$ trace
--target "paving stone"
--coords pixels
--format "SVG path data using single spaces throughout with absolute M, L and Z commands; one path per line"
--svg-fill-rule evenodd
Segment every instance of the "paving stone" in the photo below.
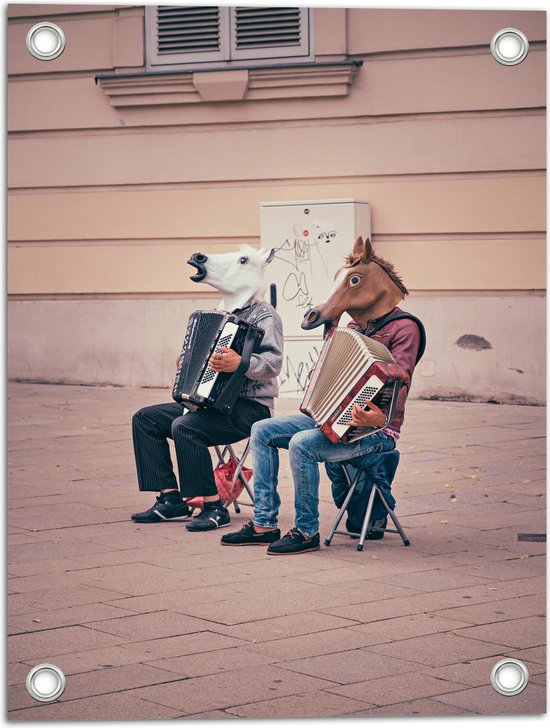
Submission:
M 305 560 L 296 560 L 291 564 L 283 564 L 280 560 L 267 566 L 264 549 L 235 549 L 223 548 L 216 543 L 216 552 L 209 558 L 205 558 L 201 551 L 200 560 L 201 568 L 193 571 L 192 577 L 188 575 L 189 567 L 185 560 L 181 559 L 177 570 L 186 572 L 186 579 L 191 589 L 211 585 L 230 584 L 240 581 L 249 581 L 265 579 L 268 571 L 270 579 L 276 579 L 282 576 L 287 577 L 292 574 L 308 573 L 313 567 Z M 317 561 L 314 570 L 326 570 L 331 568 L 331 564 Z M 167 563 L 166 557 L 160 557 L 156 559 L 145 560 L 149 563 Z M 242 557 L 235 562 L 235 556 L 228 555 L 226 551 L 236 551 Z M 255 551 L 257 555 L 255 560 L 251 560 L 253 555 L 249 551 Z M 245 560 L 247 553 L 251 555 Z
M 410 613 L 427 612 L 433 612 L 448 608 L 473 604 L 491 602 L 527 595 L 545 593 L 545 578 L 533 578 L 511 581 L 497 582 L 495 581 L 472 587 L 453 588 L 437 592 L 431 592 L 421 595 L 414 595 L 405 600 L 397 598 L 384 600 L 384 613 L 388 616 L 399 616 Z M 362 606 L 353 604 L 346 607 L 326 608 L 325 612 L 352 619 L 361 619 L 360 613 L 366 614 L 365 621 L 371 621 L 381 614 L 374 604 L 365 605 L 365 611 L 360 611 Z
M 490 684 L 490 676 L 492 668 L 503 658 L 512 656 L 511 652 L 492 656 L 492 657 L 473 660 L 466 660 L 450 665 L 425 669 L 422 674 L 427 675 L 473 687 L 477 687 Z M 527 668 L 530 676 L 537 675 L 545 671 L 544 664 L 540 664 L 522 659 Z
M 9 532 L 7 541 L 8 545 L 8 551 L 14 551 L 13 547 L 23 544 L 31 543 L 36 543 L 37 539 L 33 534 L 29 533 L 25 533 L 22 529 L 19 529 L 15 532 Z
M 494 602 L 454 608 L 439 611 L 435 614 L 443 617 L 465 621 L 473 625 L 485 624 L 504 621 L 514 618 L 545 614 L 545 594 L 539 594 L 530 596 L 501 600 Z
M 390 574 L 410 573 L 429 568 L 424 557 L 421 564 L 417 553 L 407 562 L 400 561 L 396 562 L 392 560 L 391 555 L 379 553 L 375 554 L 371 553 L 369 559 L 369 554 L 363 552 L 363 563 L 356 562 L 352 565 L 343 565 L 338 568 L 333 567 L 304 574 L 293 574 L 289 577 L 295 581 L 323 585 L 342 584 L 359 580 L 372 579 Z M 376 560 L 372 558 L 376 554 Z
M 502 696 L 492 686 L 476 687 L 446 695 L 438 696 L 437 700 L 449 705 L 470 710 L 483 715 L 540 714 L 546 712 L 546 692 L 545 688 L 530 682 L 522 692 L 513 696 Z
M 388 705 L 430 697 L 451 692 L 455 690 L 464 690 L 465 685 L 453 682 L 417 672 L 413 672 L 406 674 L 391 675 L 381 678 L 359 682 L 344 687 L 328 688 L 327 691 L 348 697 L 369 702 L 376 706 Z
M 77 588 L 73 587 L 56 587 L 55 581 L 50 588 L 34 591 L 29 591 L 18 594 L 11 595 L 8 604 L 8 616 L 19 615 L 59 609 L 66 607 L 97 603 L 117 599 L 125 595 L 121 592 L 111 591 L 83 585 Z
M 463 622 L 456 620 L 438 617 L 432 614 L 414 614 L 372 623 L 359 624 L 355 626 L 353 630 L 362 632 L 368 637 L 370 645 L 394 642 L 420 636 L 447 632 L 464 626 Z
M 546 560 L 544 556 L 533 556 L 528 558 L 518 558 L 498 560 L 497 562 L 479 563 L 474 565 L 462 566 L 457 566 L 456 571 L 483 577 L 497 578 L 499 580 L 509 580 L 527 578 L 531 576 L 536 576 L 544 573 Z
M 249 650 L 244 647 L 235 647 L 209 651 L 149 662 L 148 664 L 174 673 L 181 677 L 195 677 L 203 675 L 215 674 L 225 671 L 230 671 L 258 665 L 270 664 L 275 661 L 273 657 Z
M 298 694 L 328 687 L 334 683 L 312 677 L 300 675 L 267 664 L 245 669 L 183 680 L 150 688 L 142 688 L 130 691 L 131 695 L 156 702 L 162 705 L 183 709 L 190 714 L 210 710 L 226 708 L 251 702 L 256 702 L 284 696 Z
M 371 581 L 354 582 L 345 590 L 328 590 L 324 587 L 291 581 L 287 579 L 284 584 L 284 592 L 281 592 L 281 586 L 275 582 L 266 582 L 267 590 L 262 593 L 262 589 L 258 587 L 259 582 L 254 582 L 249 599 L 245 598 L 250 587 L 243 586 L 239 596 L 231 603 L 231 609 L 228 608 L 228 592 L 224 601 L 213 601 L 203 606 L 190 607 L 184 606 L 185 613 L 223 624 L 232 625 L 286 615 L 290 613 L 308 613 L 322 608 L 324 612 L 332 605 L 347 603 L 359 603 L 400 596 L 407 598 L 417 592 L 411 587 L 403 587 Z
M 436 565 L 440 568 L 471 565 L 472 567 L 480 564 L 491 564 L 496 561 L 503 561 L 509 559 L 515 559 L 519 558 L 518 553 L 510 549 L 498 549 L 475 543 L 464 543 L 465 550 L 446 554 L 442 556 L 431 556 L 430 559 L 440 559 L 441 567 L 436 561 Z M 423 554 L 424 561 L 429 561 Z
M 100 603 L 96 603 L 48 611 L 38 611 L 18 616 L 14 615 L 8 618 L 8 633 L 12 633 L 37 631 L 74 625 L 89 625 L 96 621 L 109 618 L 125 616 L 128 612 L 120 608 L 114 607 Z
M 63 589 L 67 591 L 78 589 L 79 585 L 68 573 L 56 573 L 54 574 L 38 574 L 30 576 L 12 578 L 8 580 L 8 592 L 15 595 L 47 589 L 53 586 L 57 589 Z
M 114 645 L 92 649 L 85 649 L 55 656 L 55 664 L 62 669 L 65 675 L 69 675 L 89 672 L 117 666 L 137 664 L 144 662 L 150 657 L 150 653 L 135 645 L 128 644 L 120 645 Z M 36 664 L 36 661 L 28 660 L 29 669 Z
M 44 533 L 41 539 L 38 534 L 31 542 L 18 545 L 17 549 L 13 548 L 9 550 L 9 564 L 34 562 L 38 561 L 56 559 L 63 557 L 73 558 L 78 555 L 83 554 L 109 552 L 112 547 L 107 543 L 94 542 L 90 540 L 85 542 L 74 538 L 69 538 L 65 533 L 61 540 L 55 538 L 57 532 L 48 532 L 48 539 L 44 538 Z
M 178 589 L 173 591 L 163 592 L 161 601 L 157 594 L 150 594 L 136 597 L 128 596 L 116 598 L 112 600 L 106 600 L 106 604 L 131 612 L 143 614 L 149 612 L 153 612 L 159 610 L 159 603 L 163 610 L 174 611 L 184 609 L 186 605 L 193 605 L 198 601 L 203 604 L 207 604 L 210 601 L 220 601 L 220 591 L 212 593 L 209 589 L 193 590 L 186 590 Z
M 526 660 L 535 662 L 541 664 L 546 664 L 546 646 L 540 646 L 510 652 L 508 656 L 514 657 L 521 660 Z
M 151 639 L 187 634 L 200 631 L 207 631 L 212 625 L 206 621 L 167 611 L 159 611 L 152 613 L 126 616 L 122 615 L 112 619 L 92 622 L 88 626 L 92 629 L 126 638 L 131 641 L 143 641 Z
M 455 706 L 448 705 L 438 701 L 438 699 L 420 699 L 418 700 L 408 701 L 358 712 L 350 715 L 349 718 L 364 717 L 389 717 L 393 716 L 398 717 L 416 717 L 469 715 L 477 714 L 474 710 L 469 710 Z
M 245 643 L 235 638 L 222 634 L 209 631 L 144 641 L 136 641 L 126 646 L 139 650 L 147 656 L 148 661 L 162 657 L 167 658 L 193 654 L 241 646 Z
M 136 596 L 162 592 L 182 587 L 182 578 L 180 574 L 168 569 L 141 563 L 115 565 L 110 567 L 100 567 L 71 572 L 71 577 L 76 581 L 84 585 L 88 585 L 96 588 L 117 590 L 124 593 Z
M 317 632 L 349 626 L 353 626 L 357 622 L 311 611 L 305 615 L 301 613 L 250 622 L 229 627 L 219 627 L 218 630 L 242 640 L 258 643 L 299 635 L 313 635 Z
M 8 663 L 6 672 L 7 682 L 8 685 L 14 685 L 24 683 L 31 668 L 30 665 L 23 662 L 17 662 L 13 661 L 13 662 Z
M 15 384 L 9 392 L 9 591 L 8 615 L 16 657 L 9 665 L 10 701 L 20 708 L 9 711 L 14 720 L 125 719 L 273 717 L 452 715 L 484 714 L 482 699 L 467 690 L 486 687 L 486 671 L 504 654 L 524 660 L 531 674 L 530 686 L 543 691 L 545 648 L 528 646 L 540 638 L 535 616 L 544 613 L 546 543 L 518 542 L 518 534 L 545 530 L 545 410 L 541 408 L 411 400 L 400 446 L 402 457 L 394 488 L 398 514 L 412 543 L 407 549 L 394 534 L 357 552 L 353 540 L 337 536 L 330 547 L 295 559 L 270 559 L 262 549 L 230 549 L 219 546 L 219 533 L 189 534 L 181 524 L 133 524 L 128 515 L 150 505 L 151 496 L 137 491 L 129 425 L 133 412 L 143 405 L 166 400 L 166 390 Z M 72 684 L 60 702 L 46 707 L 31 703 L 23 685 L 27 672 L 38 661 L 55 660 Z M 281 530 L 292 526 L 293 492 L 287 452 L 281 453 Z M 385 685 L 384 701 L 392 699 L 392 685 L 405 685 L 395 704 L 379 706 L 352 693 L 364 682 L 366 691 Z M 320 523 L 325 534 L 335 517 L 328 479 L 321 474 Z M 450 692 L 431 695 L 416 693 L 419 674 L 434 691 L 446 683 Z M 277 401 L 278 414 L 295 412 L 296 399 Z M 192 701 L 210 692 L 211 683 L 220 699 L 215 704 Z M 236 531 L 252 515 L 249 510 L 231 516 Z M 82 425 L 81 412 L 94 411 L 94 426 Z M 77 505 L 71 514 L 59 508 L 69 497 Z M 97 697 L 88 695 L 94 689 L 117 690 Z M 24 485 L 29 496 L 24 502 L 17 496 Z
M 34 707 L 11 712 L 9 720 L 36 721 L 52 721 L 71 720 L 75 721 L 90 720 L 98 721 L 119 720 L 123 715 L 125 720 L 138 720 L 175 718 L 185 716 L 185 711 L 170 708 L 120 692 L 112 695 L 93 697 L 64 702 L 58 701 L 54 703 L 37 705 Z
M 461 659 L 472 659 L 499 654 L 507 649 L 501 645 L 491 643 L 452 634 L 438 634 L 402 640 L 396 643 L 384 645 L 374 645 L 368 649 L 370 651 L 390 656 L 413 660 L 428 666 L 435 666 L 451 664 Z
M 463 526 L 468 528 L 489 530 L 498 528 L 518 526 L 522 528 L 533 528 L 533 524 L 538 522 L 537 529 L 542 527 L 542 533 L 544 525 L 543 514 L 538 509 L 534 510 L 528 506 L 519 506 L 515 504 L 502 503 L 497 511 L 492 504 L 486 507 L 479 507 L 474 510 L 462 510 L 456 509 L 448 513 L 450 523 L 455 526 Z
M 530 681 L 534 684 L 544 687 L 547 685 L 546 674 L 540 673 L 539 674 L 535 674 L 530 677 Z
M 278 639 L 272 641 L 251 643 L 247 646 L 249 650 L 271 656 L 278 661 L 298 659 L 347 651 L 369 645 L 371 641 L 371 636 L 351 627 L 347 627 L 317 632 L 313 635 L 303 635 Z
M 85 697 L 119 692 L 125 689 L 168 682 L 175 679 L 174 674 L 155 667 L 138 664 L 100 669 L 77 675 L 67 676 L 66 687 L 58 702 L 66 702 Z M 8 710 L 11 711 L 35 706 L 36 702 L 27 691 L 25 683 L 8 688 Z
M 487 579 L 466 575 L 458 572 L 455 568 L 444 570 L 438 569 L 405 574 L 390 575 L 383 577 L 377 577 L 377 581 L 385 583 L 390 583 L 395 586 L 401 586 L 413 588 L 423 591 L 440 591 L 446 589 L 453 589 L 487 583 Z
M 313 692 L 285 697 L 272 700 L 256 702 L 245 705 L 228 708 L 228 712 L 233 713 L 238 717 L 259 719 L 268 718 L 325 718 L 349 714 L 362 709 L 367 709 L 373 706 L 364 701 L 356 700 L 333 694 L 322 690 Z
M 522 648 L 527 648 L 545 645 L 546 629 L 546 624 L 544 616 L 533 616 L 505 621 L 460 629 L 455 631 L 455 634 L 476 639 L 505 645 L 509 647 Z
M 10 638 L 8 648 L 10 661 L 19 661 L 43 658 L 52 658 L 57 655 L 80 651 L 85 647 L 89 649 L 109 645 L 117 644 L 124 641 L 120 638 L 80 626 L 71 626 L 63 628 L 54 629 L 31 633 L 14 635 Z
M 290 670 L 328 680 L 341 684 L 353 683 L 401 673 L 406 673 L 418 669 L 418 665 L 406 660 L 392 657 L 385 657 L 360 649 L 277 663 L 278 666 Z
M 75 569 L 81 569 L 82 565 L 77 559 L 65 558 L 59 559 L 46 559 L 39 561 L 33 561 L 16 563 L 10 564 L 10 571 L 14 576 L 21 577 L 25 577 L 37 575 L 55 575 L 55 580 L 62 572 L 69 572 Z
M 209 720 L 232 719 L 237 720 L 240 718 L 236 714 L 232 714 L 227 711 L 219 710 L 213 710 L 211 711 L 201 712 L 186 716 L 186 719 L 192 719 L 203 720 L 205 719 Z
M 163 669 L 141 664 L 130 664 L 96 670 L 72 676 L 68 679 L 66 688 L 60 700 L 66 701 L 103 694 L 114 693 L 131 688 L 159 684 L 171 681 L 175 676 L 170 672 Z

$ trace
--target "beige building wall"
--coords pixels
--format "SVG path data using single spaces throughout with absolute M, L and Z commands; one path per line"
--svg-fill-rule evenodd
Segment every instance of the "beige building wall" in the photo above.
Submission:
M 13 379 L 170 387 L 188 314 L 198 308 L 216 306 L 216 293 L 190 281 L 189 254 L 228 250 L 243 242 L 258 245 L 260 202 L 349 198 L 368 200 L 372 207 L 373 241 L 378 252 L 394 262 L 412 293 L 405 306 L 424 318 L 429 344 L 414 381 L 413 395 L 542 403 L 545 395 L 545 14 L 541 12 L 425 10 L 313 9 L 314 65 L 192 73 L 145 74 L 144 11 L 142 6 L 11 5 L 8 10 L 8 200 L 9 374 Z M 58 59 L 44 63 L 26 51 L 25 33 L 40 19 L 59 23 L 67 36 L 67 49 Z M 499 65 L 488 52 L 495 31 L 510 26 L 520 28 L 531 42 L 528 56 L 518 67 Z

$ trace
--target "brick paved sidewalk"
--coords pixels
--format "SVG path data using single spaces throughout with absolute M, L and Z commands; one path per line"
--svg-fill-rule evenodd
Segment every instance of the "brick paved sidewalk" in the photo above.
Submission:
M 545 533 L 545 409 L 530 407 L 411 401 L 400 449 L 402 458 L 394 485 L 398 514 L 412 545 L 407 549 L 395 534 L 357 550 L 353 540 L 336 535 L 330 548 L 286 559 L 267 557 L 263 548 L 221 548 L 218 532 L 191 534 L 178 523 L 139 525 L 128 520 L 132 512 L 150 506 L 151 496 L 137 493 L 129 425 L 132 413 L 141 406 L 170 399 L 165 390 L 14 384 L 9 389 L 9 516 L 8 695 L 10 720 L 43 720 L 359 716 L 382 716 L 540 713 L 545 711 L 545 543 L 518 540 L 518 534 Z M 38 704 L 27 694 L 24 681 L 32 665 L 53 662 L 67 674 L 67 689 L 55 704 Z M 523 659 L 530 672 L 529 686 L 517 697 L 501 697 L 489 684 L 490 669 L 503 655 Z M 281 490 L 283 531 L 292 525 L 292 487 L 285 453 Z M 326 477 L 322 483 L 321 534 L 324 538 L 335 515 Z M 277 414 L 296 411 L 296 400 L 280 400 Z M 250 517 L 250 508 L 231 518 L 237 528 Z

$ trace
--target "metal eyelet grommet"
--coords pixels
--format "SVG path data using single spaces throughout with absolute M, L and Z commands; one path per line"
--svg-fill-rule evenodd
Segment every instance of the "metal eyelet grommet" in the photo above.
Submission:
M 505 696 L 513 696 L 518 694 L 524 690 L 528 683 L 529 675 L 528 670 L 524 663 L 519 660 L 512 658 L 504 658 L 495 664 L 491 672 L 490 679 L 491 683 L 496 691 Z
M 525 35 L 517 29 L 513 28 L 505 28 L 498 31 L 492 38 L 490 47 L 492 56 L 500 63 L 504 65 L 516 65 L 522 62 L 527 56 L 529 49 L 529 43 Z
M 62 29 L 58 26 L 52 23 L 43 21 L 33 26 L 28 32 L 26 38 L 26 43 L 28 51 L 36 58 L 40 60 L 53 60 L 62 54 L 65 48 L 66 42 L 65 34 Z
M 36 700 L 40 702 L 52 702 L 59 698 L 65 689 L 66 683 L 66 679 L 62 670 L 56 666 L 51 664 L 40 664 L 31 669 L 26 678 L 26 688 L 30 695 Z

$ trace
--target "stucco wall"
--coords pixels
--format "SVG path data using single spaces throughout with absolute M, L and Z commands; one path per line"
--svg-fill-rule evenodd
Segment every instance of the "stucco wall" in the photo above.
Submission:
M 191 283 L 185 261 L 194 250 L 225 251 L 242 242 L 259 244 L 259 205 L 270 200 L 356 198 L 370 201 L 376 251 L 393 261 L 412 292 L 407 307 L 421 314 L 429 331 L 428 348 L 413 389 L 415 396 L 454 396 L 535 402 L 544 401 L 545 173 L 545 14 L 540 12 L 416 10 L 314 9 L 315 61 L 335 65 L 313 81 L 305 73 L 272 83 L 251 69 L 243 100 L 204 102 L 190 73 L 161 95 L 150 80 L 113 87 L 94 77 L 144 71 L 143 7 L 11 5 L 8 33 L 9 315 L 9 375 L 25 379 L 169 386 L 185 320 L 191 309 L 214 305 L 216 299 L 207 287 Z M 60 23 L 69 39 L 61 58 L 45 63 L 32 58 L 24 46 L 26 30 L 43 18 Z M 489 54 L 489 42 L 496 29 L 516 26 L 530 38 L 530 55 L 517 67 L 500 66 Z M 466 349 L 454 344 L 464 334 L 488 340 L 491 349 Z M 340 64 L 348 59 L 364 61 L 354 77 L 344 79 Z

